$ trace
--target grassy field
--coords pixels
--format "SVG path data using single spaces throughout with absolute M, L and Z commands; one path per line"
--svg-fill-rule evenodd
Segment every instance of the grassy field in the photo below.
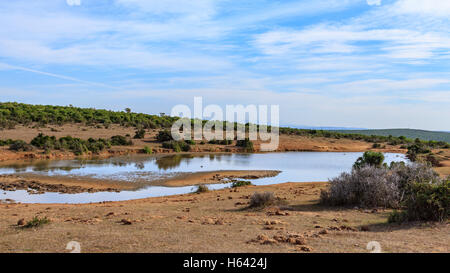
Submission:
M 430 131 L 414 129 L 370 129 L 366 130 L 336 130 L 336 132 L 351 134 L 376 135 L 383 136 L 387 136 L 391 135 L 395 137 L 405 136 L 406 137 L 412 139 L 418 138 L 424 140 L 430 140 L 439 141 L 450 142 L 450 133 L 446 132 Z

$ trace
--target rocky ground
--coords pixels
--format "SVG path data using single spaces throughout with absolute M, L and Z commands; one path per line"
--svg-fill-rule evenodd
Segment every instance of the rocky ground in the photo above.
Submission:
M 369 210 L 357 208 L 341 208 L 325 207 L 318 204 L 320 190 L 327 187 L 327 183 L 286 183 L 277 185 L 263 186 L 251 186 L 192 194 L 117 202 L 73 205 L 51 204 L 0 204 L 0 252 L 69 252 L 65 249 L 68 242 L 75 241 L 81 243 L 81 252 L 301 252 L 369 252 L 366 247 L 369 242 L 376 241 L 380 243 L 382 252 L 450 252 L 450 223 L 413 223 L 401 225 L 387 223 L 387 218 L 390 211 L 381 209 Z M 259 209 L 248 208 L 250 196 L 257 191 L 271 191 L 282 200 L 280 204 Z M 36 216 L 40 218 L 49 218 L 50 222 L 34 228 L 24 228 L 24 224 Z

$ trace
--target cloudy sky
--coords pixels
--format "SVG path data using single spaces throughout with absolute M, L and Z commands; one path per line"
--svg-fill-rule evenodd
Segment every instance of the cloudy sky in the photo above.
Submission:
M 169 112 L 174 105 L 182 103 L 192 105 L 194 96 L 203 96 L 204 104 L 280 104 L 280 117 L 282 125 L 338 126 L 372 128 L 415 128 L 450 131 L 450 0 L 304 0 L 300 1 L 236 0 L 17 0 L 0 2 L 0 101 L 15 101 L 39 104 L 72 105 L 120 110 L 129 107 L 134 111 L 150 113 Z

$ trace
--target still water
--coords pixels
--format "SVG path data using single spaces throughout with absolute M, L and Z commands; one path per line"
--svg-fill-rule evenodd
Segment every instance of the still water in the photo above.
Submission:
M 148 182 L 178 174 L 205 171 L 232 170 L 280 170 L 280 174 L 276 176 L 251 180 L 254 185 L 264 185 L 288 182 L 304 182 L 325 181 L 340 174 L 341 172 L 350 170 L 352 165 L 362 153 L 322 152 L 286 152 L 284 153 L 240 154 L 171 155 L 160 157 L 142 156 L 119 157 L 97 160 L 66 160 L 33 162 L 20 164 L 0 166 L 0 174 L 19 174 L 28 173 L 52 176 L 88 177 L 96 179 L 111 179 L 130 183 L 139 182 Z M 73 194 L 46 193 L 37 195 L 28 193 L 22 190 L 14 191 L 0 191 L 0 199 L 12 199 L 18 202 L 27 203 L 84 203 L 106 201 L 116 201 L 150 197 L 189 193 L 197 188 L 192 186 L 182 187 L 166 187 L 150 185 L 134 191 L 85 193 Z M 403 154 L 385 153 L 385 160 L 388 164 L 393 161 L 406 161 Z M 210 189 L 217 189 L 229 187 L 229 184 L 208 185 Z

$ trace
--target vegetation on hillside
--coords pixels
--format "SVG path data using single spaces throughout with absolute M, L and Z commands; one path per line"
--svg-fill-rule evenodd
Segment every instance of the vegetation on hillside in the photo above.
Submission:
M 54 124 L 60 125 L 68 123 L 82 123 L 88 125 L 101 124 L 107 127 L 112 124 L 118 124 L 124 126 L 131 126 L 148 129 L 159 128 L 169 128 L 177 118 L 164 115 L 151 115 L 139 113 L 133 113 L 130 111 L 113 111 L 90 108 L 81 108 L 70 106 L 33 105 L 12 102 L 0 103 L 0 128 L 13 128 L 18 124 L 28 125 L 35 123 L 39 125 Z
M 41 133 L 31 140 L 29 144 L 21 140 L 17 140 L 13 141 L 9 140 L 4 143 L 10 143 L 9 149 L 15 151 L 31 151 L 37 148 L 42 149 L 46 152 L 50 152 L 52 150 L 57 150 L 70 151 L 77 155 L 81 155 L 88 152 L 97 153 L 112 146 L 119 146 L 132 145 L 132 141 L 123 136 L 114 136 L 109 139 L 101 139 L 103 138 L 96 139 L 90 138 L 86 140 L 69 136 L 58 138 L 54 136 L 48 136 Z
M 370 129 L 366 130 L 335 130 L 338 132 L 348 134 L 354 134 L 371 135 L 388 136 L 390 135 L 396 137 L 404 136 L 411 139 L 420 138 L 418 139 L 427 140 L 441 141 L 445 142 L 450 143 L 450 133 L 448 132 L 428 131 L 424 130 L 412 129 Z
M 0 129 L 14 128 L 18 124 L 30 126 L 44 126 L 50 124 L 62 125 L 68 123 L 81 123 L 87 125 L 108 127 L 112 124 L 117 124 L 123 126 L 131 126 L 137 129 L 134 137 L 139 139 L 145 137 L 145 129 L 165 128 L 157 136 L 158 141 L 163 142 L 173 140 L 168 129 L 179 117 L 171 117 L 164 114 L 156 115 L 151 115 L 131 112 L 131 109 L 127 108 L 123 111 L 113 111 L 90 108 L 82 108 L 70 106 L 33 105 L 13 102 L 0 103 Z M 313 137 L 321 137 L 338 139 L 342 138 L 356 140 L 360 140 L 372 143 L 374 148 L 381 148 L 381 143 L 392 145 L 402 145 L 406 148 L 411 144 L 417 143 L 413 138 L 408 138 L 411 134 L 398 135 L 398 130 L 386 136 L 386 132 L 392 132 L 392 130 L 382 130 L 354 131 L 331 131 L 308 129 L 298 129 L 286 127 L 281 127 L 278 131 L 282 134 L 295 135 Z M 450 148 L 449 139 L 450 133 L 430 132 L 426 131 L 414 130 L 427 133 L 413 135 L 420 137 L 420 143 L 430 148 Z M 238 123 L 232 123 L 223 121 L 223 129 L 230 125 L 236 130 L 238 129 Z M 428 137 L 430 133 L 445 136 L 444 138 L 432 138 Z M 230 141 L 225 140 L 216 144 L 231 144 Z M 244 127 L 247 132 L 251 124 L 246 123 Z M 269 132 L 273 129 L 268 125 L 267 128 Z M 205 124 L 207 121 L 203 119 L 202 123 Z M 374 133 L 368 135 L 367 131 Z M 427 140 L 429 139 L 440 139 L 438 140 Z M 191 120 L 192 125 L 195 120 Z M 255 126 L 259 129 L 259 125 Z

